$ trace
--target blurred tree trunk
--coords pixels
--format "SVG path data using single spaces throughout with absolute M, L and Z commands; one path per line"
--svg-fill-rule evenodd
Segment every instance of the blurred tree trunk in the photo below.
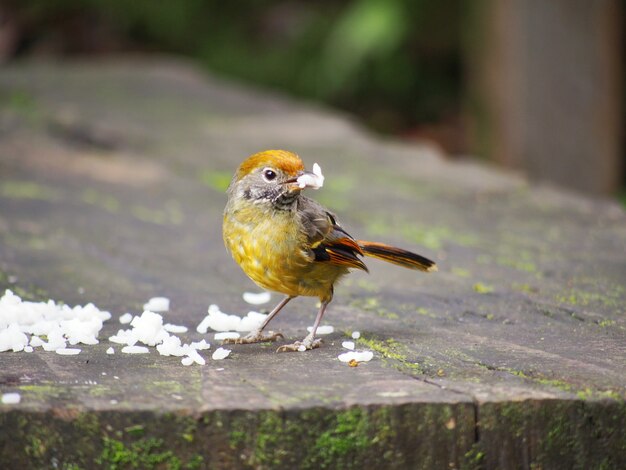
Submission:
M 621 0 L 481 0 L 468 3 L 470 20 L 466 38 L 468 70 L 468 106 L 473 152 L 525 171 L 532 177 L 552 181 L 571 188 L 597 194 L 609 194 L 617 190 L 623 182 L 623 149 L 622 6 Z

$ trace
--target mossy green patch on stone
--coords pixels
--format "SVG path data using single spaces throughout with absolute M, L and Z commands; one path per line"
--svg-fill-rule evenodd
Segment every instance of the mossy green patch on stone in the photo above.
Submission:
M 382 355 L 383 358 L 390 360 L 397 361 L 395 365 L 398 367 L 408 369 L 415 373 L 419 374 L 423 373 L 421 366 L 417 363 L 410 361 L 407 355 L 407 349 L 403 344 L 392 338 L 381 340 L 374 338 L 361 336 L 357 341 L 359 345 L 362 345 Z
M 61 470 L 83 470 L 83 466 L 82 468 L 80 465 L 73 463 L 64 463 L 60 466 Z
M 337 468 L 354 469 L 368 467 L 386 468 L 390 465 L 395 468 L 407 468 L 409 456 L 397 445 L 404 440 L 405 433 L 415 431 L 415 426 L 436 429 L 436 423 L 444 421 L 443 413 L 419 413 L 419 424 L 413 423 L 411 416 L 417 409 L 406 414 L 396 413 L 386 407 L 371 409 L 360 407 L 339 410 L 311 409 L 295 413 L 286 413 L 268 410 L 253 414 L 248 412 L 236 418 L 231 424 L 229 435 L 229 449 L 242 459 L 240 465 L 253 468 L 273 468 L 328 469 Z M 424 456 L 425 461 L 433 456 Z
M 56 201 L 60 200 L 61 196 L 60 192 L 54 188 L 38 183 L 31 181 L 19 181 L 9 180 L 0 182 L 0 196 L 13 199 L 25 199 L 47 201 Z
M 15 89 L 13 90 L 0 92 L 0 105 L 5 109 L 7 109 L 25 118 L 31 122 L 39 117 L 40 111 L 37 101 L 31 93 L 22 89 Z
M 42 459 L 46 454 L 48 449 L 46 440 L 41 436 L 33 434 L 29 437 L 28 441 L 24 447 L 25 452 L 27 456 L 35 461 Z
M 124 427 L 124 432 L 134 437 L 144 436 L 145 432 L 145 428 L 143 425 L 137 424 L 135 425 L 129 426 L 125 428 Z
M 51 468 L 53 460 L 56 468 L 91 468 L 87 464 L 88 456 L 93 455 L 96 447 L 96 438 L 100 425 L 98 417 L 95 413 L 81 412 L 71 409 L 64 409 L 59 418 L 49 414 L 24 412 L 13 416 L 9 414 L 0 414 L 0 428 L 4 428 L 2 421 L 12 423 L 12 438 L 11 442 L 0 443 L 0 447 L 4 445 L 12 449 L 10 453 L 3 455 L 3 459 L 13 463 L 21 459 L 21 463 L 28 463 L 27 467 L 21 466 L 12 467 L 10 463 L 7 468 Z M 76 446 L 70 453 L 66 449 Z
M 92 468 L 97 467 L 111 469 L 198 469 L 202 467 L 204 459 L 202 447 L 194 448 L 188 440 L 176 438 L 178 431 L 196 433 L 197 424 L 195 419 L 169 414 L 161 415 L 162 425 L 146 414 L 133 417 L 115 413 L 78 412 L 66 409 L 58 415 L 32 414 L 18 417 L 19 424 L 15 426 L 16 438 L 27 439 L 26 446 L 14 445 L 27 455 L 30 468 Z M 13 461 L 18 462 L 20 454 L 12 454 Z M 7 419 L 6 415 L 0 415 L 0 425 Z
M 492 255 L 486 254 L 480 254 L 475 258 L 476 263 L 483 265 L 488 265 L 492 263 L 494 259 Z
M 623 307 L 626 303 L 626 287 L 604 279 L 588 278 L 576 278 L 571 281 L 569 287 L 555 295 L 555 300 L 560 303 L 586 307 L 594 305 L 613 309 Z
M 605 399 L 618 401 L 623 402 L 626 400 L 626 395 L 621 394 L 614 390 L 597 390 L 587 387 L 586 389 L 580 390 L 576 392 L 577 397 L 583 400 L 601 400 Z
M 331 179 L 327 179 L 322 190 L 317 193 L 315 198 L 323 205 L 326 206 L 333 211 L 345 211 L 349 209 L 351 205 L 350 195 L 352 190 L 356 185 L 356 181 L 353 177 L 346 175 L 334 175 Z
M 495 289 L 493 286 L 480 282 L 473 284 L 473 290 L 478 293 L 481 294 L 486 294 L 493 293 Z
M 400 317 L 395 312 L 391 312 L 385 309 L 380 309 L 376 311 L 376 314 L 381 317 L 389 319 L 397 319 Z
M 89 435 L 94 435 L 100 431 L 100 421 L 98 415 L 94 413 L 86 412 L 81 412 L 74 418 L 73 425 L 82 432 Z
M 359 408 L 355 408 L 340 412 L 336 416 L 336 422 L 328 429 L 319 435 L 316 440 L 314 445 L 313 452 L 318 463 L 321 468 L 328 468 L 329 465 L 347 455 L 357 453 L 363 450 L 371 444 L 372 440 L 370 429 L 371 424 L 365 411 Z M 390 429 L 386 426 L 385 431 L 390 432 Z M 380 438 L 385 439 L 385 435 Z
M 624 402 L 600 401 L 593 402 L 573 400 L 527 400 L 515 402 L 482 403 L 479 409 L 480 434 L 479 449 L 485 453 L 484 468 L 497 468 L 504 462 L 519 462 L 524 455 L 529 468 L 599 468 L 601 464 L 607 468 L 620 468 L 620 453 L 626 451 L 626 438 L 623 433 L 623 421 L 626 417 L 626 407 Z
M 379 284 L 364 278 L 359 278 L 356 282 L 356 286 L 360 289 L 366 291 L 366 292 L 375 293 L 379 292 L 380 290 Z
M 464 454 L 464 460 L 461 466 L 461 470 L 478 470 L 483 468 L 483 463 L 485 456 L 485 452 L 481 450 L 480 446 L 478 444 L 474 444 L 474 445 L 469 451 Z
M 380 300 L 376 297 L 366 297 L 362 298 L 357 298 L 350 302 L 350 306 L 374 313 L 378 316 L 384 318 L 391 319 L 395 319 L 399 318 L 398 314 L 389 310 L 385 308 L 380 305 Z
M 51 382 L 44 382 L 39 384 L 25 385 L 21 385 L 17 387 L 20 392 L 36 401 L 47 401 L 51 399 L 57 398 L 67 393 L 67 389 L 65 386 Z
M 368 338 L 361 336 L 357 341 L 362 344 L 375 351 L 387 358 L 394 359 L 400 361 L 406 361 L 406 356 L 397 351 L 400 344 L 396 340 L 388 339 L 384 341 L 372 338 Z
M 574 388 L 573 384 L 558 379 L 547 377 L 535 372 L 524 371 L 505 367 L 498 367 L 497 370 L 504 371 L 521 378 L 546 386 L 552 387 L 567 392 L 572 392 Z
M 98 385 L 93 385 L 88 387 L 88 392 L 90 396 L 95 397 L 105 397 L 110 395 L 111 391 L 111 387 L 105 385 L 97 384 Z
M 170 203 L 161 208 L 151 208 L 139 205 L 134 205 L 130 207 L 130 213 L 139 220 L 157 225 L 180 225 L 184 219 L 183 214 L 177 203 Z
M 254 417 L 250 416 L 249 420 L 244 417 L 237 418 L 232 422 L 231 429 L 228 435 L 230 448 L 240 450 L 242 457 L 250 466 L 257 468 L 271 468 L 281 463 L 285 456 L 284 447 L 288 447 L 290 441 L 293 437 L 289 433 L 296 433 L 295 429 L 291 428 L 291 423 L 278 413 L 271 411 L 262 411 Z
M 471 403 L 409 403 L 395 406 L 363 406 L 337 409 L 322 407 L 285 410 L 280 409 L 212 411 L 196 418 L 175 413 L 127 412 L 77 413 L 71 410 L 58 410 L 62 413 L 0 414 L 0 426 L 16 430 L 10 441 L 0 441 L 11 454 L 10 464 L 15 468 L 26 461 L 32 468 L 48 468 L 53 458 L 56 468 L 113 468 L 178 469 L 219 468 L 300 469 L 417 468 L 458 468 L 463 458 L 471 449 L 474 433 L 474 412 Z
M 141 439 L 128 445 L 121 441 L 104 436 L 103 441 L 103 449 L 101 453 L 95 460 L 96 463 L 111 470 L 130 468 L 143 468 L 147 469 L 162 468 L 166 468 L 176 470 L 183 468 L 181 460 L 170 450 L 165 449 L 164 443 L 162 439 L 151 438 Z
M 16 232 L 7 234 L 4 240 L 6 244 L 19 249 L 25 249 L 35 251 L 53 250 L 53 243 L 57 240 L 54 240 L 54 234 L 50 233 L 42 234 L 43 235 L 21 232 Z
M 229 440 L 231 448 L 234 449 L 241 445 L 243 445 L 246 441 L 247 434 L 244 430 L 236 429 L 229 432 Z
M 34 301 L 40 301 L 49 298 L 49 294 L 44 290 L 34 285 L 19 285 L 16 283 L 20 280 L 0 270 L 0 296 L 4 295 L 5 290 L 8 289 L 23 300 Z
M 523 252 L 519 254 L 519 257 L 512 257 L 501 255 L 496 257 L 496 263 L 502 266 L 514 268 L 514 269 L 531 273 L 537 272 L 537 267 L 535 263 L 531 259 L 531 255 Z
M 144 206 L 137 204 L 131 205 L 128 210 L 132 216 L 139 220 L 157 225 L 180 225 L 184 220 L 184 215 L 178 202 L 173 200 L 165 202 L 161 208 L 153 208 Z M 88 188 L 83 191 L 80 196 L 80 200 L 84 203 L 102 209 L 114 215 L 126 210 L 120 201 L 113 195 L 98 191 L 92 188 Z
M 451 243 L 463 246 L 474 246 L 477 242 L 477 237 L 467 233 L 460 233 L 444 226 L 436 226 L 422 227 L 406 223 L 395 223 L 377 218 L 368 217 L 364 222 L 369 233 L 375 236 L 387 236 L 392 235 L 396 236 L 400 235 L 407 241 L 426 247 L 432 250 L 438 250 L 444 247 L 445 243 Z
M 203 184 L 216 191 L 221 193 L 225 192 L 229 185 L 231 181 L 232 177 L 232 173 L 224 171 L 211 170 L 207 170 L 200 173 L 200 180 Z
M 436 314 L 432 313 L 431 310 L 423 307 L 418 307 L 415 311 L 417 314 L 431 318 L 438 318 Z
M 492 261 L 496 264 L 500 266 L 512 268 L 519 271 L 530 273 L 534 273 L 538 272 L 537 261 L 541 253 L 541 248 L 536 246 L 528 246 L 529 241 L 525 238 L 514 237 L 514 238 L 503 236 L 501 242 L 497 245 L 492 253 Z
M 452 274 L 459 277 L 468 278 L 471 276 L 471 271 L 467 269 L 459 267 L 452 267 L 451 270 Z
M 183 384 L 179 381 L 173 380 L 165 380 L 161 381 L 152 381 L 150 384 L 150 388 L 156 391 L 161 394 L 179 394 L 183 392 L 184 388 Z
M 621 299 L 623 291 L 620 290 L 613 293 L 605 293 L 583 290 L 575 288 L 572 288 L 564 292 L 560 293 L 555 296 L 555 300 L 558 302 L 578 306 L 587 306 L 591 304 L 596 304 L 611 308 L 620 307 L 620 302 L 624 300 Z
M 512 286 L 513 289 L 522 292 L 530 294 L 535 294 L 539 292 L 538 288 L 526 283 L 513 283 Z
M 90 188 L 85 190 L 81 194 L 81 198 L 82 202 L 99 208 L 111 213 L 118 213 L 120 208 L 120 204 L 119 200 L 112 195 L 99 192 L 95 190 Z
M 542 377 L 533 376 L 532 380 L 543 385 L 560 389 L 561 391 L 571 392 L 574 387 L 569 383 L 562 380 Z

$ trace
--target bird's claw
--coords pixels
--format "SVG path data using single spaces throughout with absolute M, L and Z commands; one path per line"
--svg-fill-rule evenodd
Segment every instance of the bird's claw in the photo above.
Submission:
M 279 332 L 275 332 L 271 331 L 265 334 L 259 331 L 254 331 L 244 337 L 238 338 L 228 338 L 223 340 L 221 344 L 248 344 L 271 341 L 275 341 L 280 338 L 284 338 L 283 334 Z
M 315 349 L 320 347 L 322 340 L 320 339 L 310 339 L 306 338 L 302 341 L 297 341 L 291 344 L 283 345 L 277 348 L 276 352 L 294 352 L 310 350 Z

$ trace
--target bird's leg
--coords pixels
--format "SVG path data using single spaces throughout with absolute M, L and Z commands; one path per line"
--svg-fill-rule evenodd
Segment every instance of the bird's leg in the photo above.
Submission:
M 269 341 L 275 341 L 279 338 L 284 338 L 283 334 L 279 332 L 275 332 L 271 331 L 266 334 L 261 333 L 268 324 L 290 300 L 291 300 L 295 297 L 287 296 L 269 313 L 267 317 L 258 329 L 252 331 L 244 337 L 240 338 L 232 338 L 223 340 L 222 344 L 246 344 Z
M 311 350 L 320 347 L 322 340 L 320 339 L 315 339 L 315 333 L 320 324 L 326 308 L 330 302 L 330 300 L 323 301 L 317 315 L 311 332 L 301 341 L 297 341 L 293 344 L 283 345 L 277 348 L 277 352 L 289 352 Z

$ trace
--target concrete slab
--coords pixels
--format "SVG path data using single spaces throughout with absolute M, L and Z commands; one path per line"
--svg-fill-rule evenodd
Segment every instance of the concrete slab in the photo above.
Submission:
M 475 163 L 446 161 L 432 149 L 379 139 L 358 128 L 345 116 L 215 79 L 179 61 L 132 59 L 99 62 L 27 63 L 2 68 L 0 82 L 0 285 L 32 300 L 57 299 L 71 305 L 91 302 L 114 313 L 100 334 L 101 343 L 68 358 L 38 349 L 33 353 L 0 353 L 0 393 L 19 392 L 21 403 L 0 406 L 0 460 L 9 468 L 276 468 L 616 468 L 626 449 L 623 427 L 626 421 L 626 214 L 614 204 L 571 194 Z M 211 302 L 229 313 L 244 314 L 252 308 L 241 299 L 242 292 L 256 289 L 228 256 L 221 241 L 221 215 L 230 174 L 247 155 L 266 148 L 285 148 L 298 152 L 307 164 L 321 163 L 327 185 L 312 195 L 337 213 L 345 228 L 356 237 L 398 244 L 437 260 L 441 271 L 430 276 L 371 261 L 369 274 L 355 273 L 340 286 L 324 321 L 336 327 L 320 349 L 302 354 L 275 354 L 275 345 L 235 345 L 229 359 L 184 368 L 178 358 L 144 355 L 108 354 L 108 337 L 121 327 L 116 318 L 127 311 L 138 314 L 147 298 L 162 294 L 172 300 L 165 320 L 190 327 L 185 340 L 213 339 L 194 332 Z M 315 317 L 315 300 L 298 298 L 271 324 L 290 340 L 301 338 Z M 354 329 L 362 333 L 356 347 L 375 351 L 375 360 L 351 369 L 337 360 L 343 342 Z

